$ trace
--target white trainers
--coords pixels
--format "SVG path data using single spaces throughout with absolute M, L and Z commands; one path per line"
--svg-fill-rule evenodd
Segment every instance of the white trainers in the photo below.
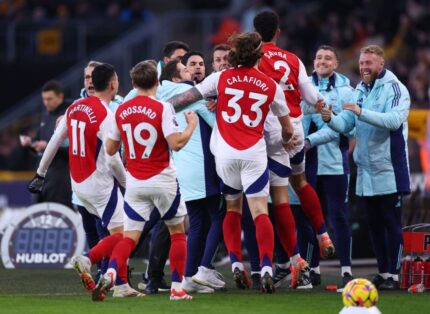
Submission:
M 121 298 L 126 297 L 142 297 L 146 296 L 145 294 L 138 291 L 134 289 L 127 283 L 126 284 L 118 285 L 114 286 L 113 291 L 113 297 Z
M 71 266 L 79 273 L 85 272 L 90 273 L 91 271 L 91 262 L 89 258 L 85 256 L 81 255 L 77 255 L 79 256 L 73 256 L 70 261 Z
M 207 268 L 203 266 L 199 266 L 198 268 L 198 272 L 192 277 L 192 281 L 201 285 L 207 286 L 215 290 L 224 289 L 226 284 L 223 280 L 224 279 L 222 275 L 218 272 L 216 270 Z
M 202 285 L 193 281 L 190 277 L 185 277 L 184 275 L 182 283 L 182 289 L 186 291 L 188 293 L 213 293 L 216 291 L 210 287 Z
M 81 255 L 79 256 L 73 256 L 71 260 L 70 261 L 71 266 L 74 268 L 79 275 L 83 286 L 88 292 L 92 293 L 96 286 L 94 281 L 91 275 L 91 262 L 89 258 L 85 256 Z
M 108 290 L 113 287 L 116 278 L 116 274 L 115 270 L 111 271 L 108 270 L 103 276 L 101 276 L 99 281 L 92 293 L 92 300 L 95 301 L 103 301 Z

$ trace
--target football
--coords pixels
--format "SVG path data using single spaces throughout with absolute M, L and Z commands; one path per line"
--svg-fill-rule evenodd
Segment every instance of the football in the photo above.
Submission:
M 344 288 L 342 293 L 343 303 L 346 307 L 354 306 L 357 307 L 370 307 L 375 306 L 378 300 L 378 292 L 376 288 L 369 280 L 361 278 L 357 278 L 349 282 Z

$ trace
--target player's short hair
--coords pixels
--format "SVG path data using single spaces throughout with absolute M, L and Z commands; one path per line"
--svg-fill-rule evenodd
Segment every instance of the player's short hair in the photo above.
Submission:
M 230 51 L 231 49 L 231 47 L 229 45 L 225 44 L 219 44 L 215 46 L 214 46 L 212 50 L 212 57 L 214 53 L 216 51 Z
M 164 47 L 162 53 L 162 57 L 166 57 L 170 58 L 177 49 L 182 49 L 186 51 L 187 53 L 190 49 L 189 46 L 185 43 L 181 41 L 169 41 Z
M 383 58 L 384 58 L 384 51 L 380 46 L 376 45 L 369 45 L 362 48 L 361 47 L 360 53 L 372 53 L 377 55 Z
M 339 59 L 336 49 L 334 47 L 327 45 L 321 45 L 321 47 L 320 45 L 316 51 L 323 50 L 327 50 L 333 52 L 337 60 L 338 59 Z
M 263 11 L 255 16 L 253 22 L 255 30 L 260 34 L 264 42 L 270 42 L 274 37 L 276 32 L 279 27 L 279 17 L 277 13 L 273 11 Z
M 160 84 L 162 84 L 162 81 L 166 80 L 171 81 L 173 81 L 173 77 L 174 79 L 175 77 L 180 79 L 180 71 L 177 66 L 180 62 L 179 60 L 172 60 L 167 63 L 163 69 L 159 79 L 160 80 Z
M 158 74 L 157 72 L 156 63 L 154 66 L 153 60 L 147 60 L 137 63 L 130 71 L 130 76 L 134 84 L 139 88 L 146 90 L 153 88 L 158 82 L 157 78 Z
M 246 33 L 235 34 L 229 38 L 232 48 L 229 52 L 228 57 L 228 61 L 233 67 L 237 67 L 241 65 L 248 67 L 254 66 L 258 60 L 262 55 L 262 39 L 260 35 L 256 32 L 244 32 Z
M 109 83 L 115 75 L 116 74 L 115 70 L 113 66 L 107 63 L 102 63 L 102 64 L 95 66 L 91 76 L 92 76 L 92 81 L 95 91 L 99 92 L 103 91 L 107 89 L 109 85 Z
M 189 51 L 184 55 L 183 55 L 181 59 L 181 63 L 186 66 L 189 58 L 196 55 L 200 56 L 204 61 L 205 59 L 204 54 L 198 51 Z
M 91 67 L 95 67 L 102 64 L 103 63 L 98 61 L 92 60 L 90 60 L 87 65 L 86 68 Z
M 47 82 L 42 86 L 42 92 L 44 92 L 53 91 L 56 95 L 63 94 L 64 94 L 64 88 L 62 84 L 58 81 L 54 80 L 51 80 Z

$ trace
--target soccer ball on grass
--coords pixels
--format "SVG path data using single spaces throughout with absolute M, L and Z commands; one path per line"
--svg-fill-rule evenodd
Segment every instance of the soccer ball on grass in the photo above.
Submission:
M 378 300 L 378 292 L 376 288 L 369 280 L 361 278 L 357 278 L 349 282 L 344 288 L 342 294 L 343 304 L 347 307 L 353 306 L 358 307 L 370 307 L 375 306 Z

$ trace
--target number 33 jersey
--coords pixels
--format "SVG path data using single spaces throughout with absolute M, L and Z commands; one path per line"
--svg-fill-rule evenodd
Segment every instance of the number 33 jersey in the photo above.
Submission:
M 153 177 L 156 182 L 153 182 L 154 186 L 176 184 L 176 178 L 175 169 L 171 157 L 171 153 L 166 139 L 169 135 L 179 132 L 178 125 L 175 119 L 175 113 L 171 104 L 159 101 L 153 97 L 145 96 L 137 96 L 121 105 L 116 111 L 115 116 L 116 124 L 112 129 L 110 136 L 113 140 L 118 141 L 122 140 L 125 148 L 126 167 L 130 175 L 137 180 L 149 180 Z
M 204 97 L 217 96 L 216 124 L 213 130 L 211 140 L 211 151 L 217 158 L 228 159 L 259 160 L 266 158 L 266 146 L 263 135 L 264 123 L 270 109 L 277 116 L 286 116 L 289 112 L 283 92 L 279 85 L 272 79 L 253 67 L 246 67 L 242 66 L 212 74 L 196 87 Z

